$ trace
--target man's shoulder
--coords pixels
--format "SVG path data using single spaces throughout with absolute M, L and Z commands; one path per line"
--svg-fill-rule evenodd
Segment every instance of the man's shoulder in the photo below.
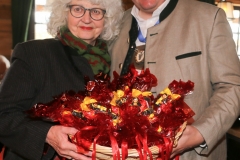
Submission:
M 178 3 L 175 9 L 176 9 L 175 12 L 178 16 L 179 14 L 187 17 L 191 17 L 195 19 L 201 17 L 201 19 L 207 19 L 212 18 L 214 19 L 219 10 L 220 9 L 216 6 L 209 3 L 203 2 L 196 0 L 178 0 Z M 184 13 L 183 11 L 184 9 Z M 182 13 L 184 14 L 181 14 Z
M 218 7 L 214 5 L 209 3 L 196 0 L 177 0 L 180 2 L 178 2 L 180 6 L 184 6 L 185 8 L 189 8 L 188 11 L 191 11 L 191 8 L 194 8 L 195 13 L 196 11 L 209 10 L 215 11 L 219 9 Z

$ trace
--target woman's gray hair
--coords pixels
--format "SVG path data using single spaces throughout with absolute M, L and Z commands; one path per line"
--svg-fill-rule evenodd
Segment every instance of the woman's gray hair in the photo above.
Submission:
M 120 27 L 122 18 L 124 11 L 122 5 L 122 1 L 120 0 L 85 0 L 83 1 L 88 1 L 93 4 L 99 5 L 105 9 L 106 9 L 106 13 L 104 17 L 105 23 L 104 21 L 104 26 L 103 31 L 100 36 L 101 39 L 106 40 L 110 40 L 114 39 L 114 37 L 118 35 L 120 31 Z M 47 25 L 47 29 L 49 33 L 50 34 L 54 37 L 56 36 L 60 28 L 67 25 L 67 17 L 69 9 L 67 6 L 71 1 L 72 0 L 53 0 L 53 2 L 47 7 L 51 7 L 51 12 L 48 24 Z

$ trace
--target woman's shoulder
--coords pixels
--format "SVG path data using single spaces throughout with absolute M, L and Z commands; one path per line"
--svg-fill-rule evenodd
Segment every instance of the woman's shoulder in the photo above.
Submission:
M 65 53 L 61 43 L 59 40 L 55 39 L 45 39 L 43 40 L 33 40 L 17 44 L 13 51 L 13 52 L 11 60 L 12 62 L 16 60 L 17 59 L 24 61 L 27 63 L 44 62 L 50 61 L 52 59 L 57 59 L 63 56 L 59 56 Z
M 16 46 L 16 47 L 20 45 L 21 46 L 25 48 L 33 48 L 37 49 L 35 48 L 44 49 L 41 47 L 47 47 L 45 46 L 50 47 L 48 46 L 52 47 L 51 46 L 55 47 L 53 46 L 58 46 L 60 45 L 60 41 L 57 39 L 52 38 L 48 39 L 42 39 L 34 40 L 30 40 L 26 42 L 18 43 Z
M 58 51 L 62 49 L 62 45 L 60 41 L 56 39 L 51 38 L 51 39 L 34 40 L 30 40 L 26 42 L 18 43 L 14 48 L 13 52 L 13 56 L 15 56 L 23 54 L 26 56 L 29 54 L 31 55 L 33 54 L 37 55 L 38 53 L 41 54 L 47 53 L 55 51 Z

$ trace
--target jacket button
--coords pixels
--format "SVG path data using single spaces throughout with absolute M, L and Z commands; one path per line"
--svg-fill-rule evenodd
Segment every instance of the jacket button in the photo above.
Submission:
M 119 65 L 119 69 L 122 69 L 123 64 L 121 62 Z

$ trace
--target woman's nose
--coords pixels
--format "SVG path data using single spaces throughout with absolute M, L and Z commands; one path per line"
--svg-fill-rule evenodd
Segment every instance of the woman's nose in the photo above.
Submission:
M 88 11 L 87 9 L 85 13 L 82 17 L 82 21 L 85 23 L 90 23 L 92 19 L 91 18 L 89 9 Z

